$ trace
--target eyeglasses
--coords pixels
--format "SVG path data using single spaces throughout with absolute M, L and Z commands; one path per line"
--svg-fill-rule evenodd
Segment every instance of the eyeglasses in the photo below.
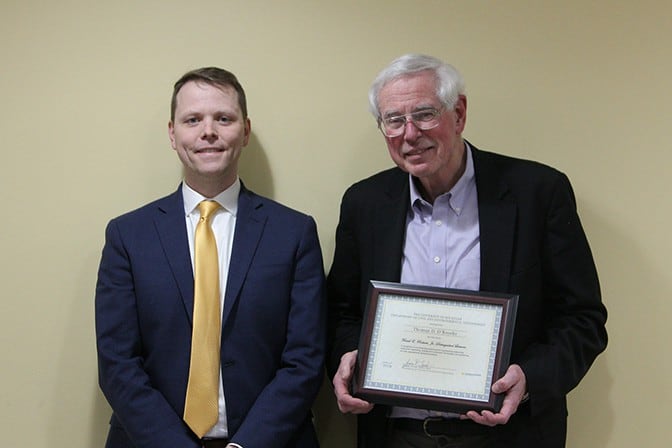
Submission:
M 390 116 L 380 119 L 378 127 L 385 136 L 390 137 L 396 137 L 401 135 L 405 132 L 406 126 L 409 120 L 420 130 L 429 130 L 439 126 L 439 118 L 445 108 L 440 109 L 430 108 L 419 110 L 411 113 L 400 115 Z

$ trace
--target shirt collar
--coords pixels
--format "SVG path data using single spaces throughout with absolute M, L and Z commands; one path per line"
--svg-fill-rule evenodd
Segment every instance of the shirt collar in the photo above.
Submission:
M 213 200 L 219 203 L 221 207 L 226 210 L 234 216 L 237 214 L 238 198 L 241 188 L 240 178 L 236 178 L 235 182 L 228 188 L 212 198 L 207 198 L 194 190 L 184 182 L 182 184 L 182 190 L 185 215 L 188 216 L 195 210 L 200 202 L 207 199 Z
M 449 194 L 451 205 L 457 209 L 462 209 L 466 196 L 467 191 L 471 185 L 475 185 L 475 180 L 473 159 L 470 145 L 465 140 L 465 151 L 467 158 L 465 170 L 463 174 L 450 191 L 439 196 L 439 197 Z M 413 176 L 409 174 L 410 192 L 410 196 L 411 208 L 415 204 L 427 202 L 422 197 L 413 179 Z

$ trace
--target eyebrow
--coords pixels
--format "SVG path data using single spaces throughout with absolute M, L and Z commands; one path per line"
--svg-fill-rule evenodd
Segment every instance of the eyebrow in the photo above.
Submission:
M 424 106 L 419 106 L 407 114 L 411 114 L 428 110 L 434 109 L 434 110 L 438 109 L 437 107 L 429 105 L 422 105 Z M 387 118 L 405 115 L 407 115 L 397 111 L 392 111 L 384 114 L 383 117 Z
M 200 110 L 196 109 L 188 109 L 178 114 L 177 112 L 175 115 L 176 117 L 181 116 L 181 117 L 210 115 L 219 116 L 223 115 L 226 116 L 235 116 L 238 114 L 236 110 L 232 108 L 233 109 L 218 109 L 213 112 Z

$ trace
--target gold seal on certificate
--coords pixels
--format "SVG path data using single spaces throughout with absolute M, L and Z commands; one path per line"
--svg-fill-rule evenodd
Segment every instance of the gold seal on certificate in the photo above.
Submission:
M 499 411 L 504 396 L 490 392 L 492 384 L 503 375 L 508 367 L 518 296 L 383 282 L 371 281 L 360 341 L 353 393 L 369 402 L 461 413 L 471 410 L 486 410 Z

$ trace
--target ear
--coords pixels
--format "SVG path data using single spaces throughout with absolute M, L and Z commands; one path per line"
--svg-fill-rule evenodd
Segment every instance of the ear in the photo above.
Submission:
M 174 132 L 174 124 L 172 120 L 168 122 L 168 133 L 172 148 L 176 149 L 175 137 Z
M 454 108 L 456 119 L 456 129 L 458 134 L 461 134 L 465 128 L 467 115 L 467 99 L 465 95 L 459 95 L 458 99 Z
M 245 120 L 244 139 L 243 146 L 247 146 L 248 145 L 251 133 L 251 122 L 249 118 L 246 118 Z

